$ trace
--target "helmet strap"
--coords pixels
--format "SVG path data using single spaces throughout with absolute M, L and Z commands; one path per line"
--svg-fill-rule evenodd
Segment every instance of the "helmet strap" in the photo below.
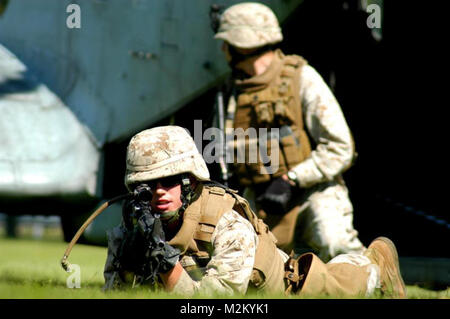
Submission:
M 191 183 L 189 178 L 189 174 L 181 174 L 181 193 L 180 198 L 182 203 L 181 207 L 174 211 L 166 212 L 161 216 L 161 220 L 165 226 L 166 229 L 177 228 L 179 227 L 179 223 L 180 217 L 182 217 L 184 212 L 190 204 L 192 197 L 193 191 L 191 187 Z M 169 237 L 171 237 L 168 233 Z
M 192 196 L 193 191 L 191 185 L 189 174 L 182 174 L 181 177 L 181 197 L 182 205 L 180 209 L 183 213 L 188 206 L 189 206 Z

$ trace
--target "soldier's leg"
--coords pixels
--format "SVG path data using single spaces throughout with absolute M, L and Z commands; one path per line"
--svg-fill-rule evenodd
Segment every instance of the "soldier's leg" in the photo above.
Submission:
M 281 249 L 285 252 L 289 254 L 294 247 L 294 237 L 295 227 L 300 211 L 302 208 L 301 203 L 300 203 L 292 208 L 285 214 L 268 214 L 259 207 L 256 204 L 254 199 L 255 197 L 254 191 L 250 188 L 245 188 L 243 196 L 248 200 L 251 207 L 257 214 L 269 227 L 271 231 L 277 239 L 277 247 Z
M 310 205 L 301 215 L 299 219 L 298 232 L 296 235 L 298 242 L 305 242 L 313 249 L 322 260 L 326 262 L 337 255 L 347 253 L 361 253 L 365 251 L 365 247 L 357 237 L 358 233 L 353 227 L 353 208 L 348 195 L 348 191 L 345 186 L 335 182 L 321 185 L 315 188 L 308 199 Z
M 294 240 L 295 226 L 301 209 L 300 205 L 293 207 L 287 214 L 279 216 L 271 216 L 269 215 L 264 218 L 264 222 L 268 225 L 274 235 L 277 239 L 277 247 L 281 249 L 285 252 L 289 254 L 294 247 Z
M 317 256 L 311 253 L 308 253 L 301 256 L 299 260 L 300 273 L 304 274 L 303 284 L 298 294 L 303 296 L 316 297 L 330 296 L 335 297 L 363 297 L 370 296 L 376 288 L 380 286 L 380 280 L 379 269 L 377 265 L 372 264 L 368 258 L 359 254 L 344 254 L 337 257 L 326 264 L 320 260 Z
M 305 296 L 313 296 L 318 297 L 322 296 L 365 297 L 372 295 L 378 287 L 382 295 L 386 297 L 402 298 L 406 297 L 406 290 L 404 282 L 401 275 L 397 251 L 393 242 L 387 238 L 383 237 L 379 237 L 372 242 L 363 254 L 343 254 L 336 257 L 326 264 L 321 261 L 316 255 L 309 253 L 303 255 L 298 259 L 299 274 L 303 277 L 298 294 Z

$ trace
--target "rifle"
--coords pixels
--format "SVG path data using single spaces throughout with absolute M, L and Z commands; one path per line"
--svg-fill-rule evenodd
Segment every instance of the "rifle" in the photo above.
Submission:
M 156 284 L 156 278 L 161 269 L 165 273 L 164 262 L 169 249 L 176 250 L 166 244 L 165 235 L 159 213 L 151 210 L 150 202 L 152 194 L 149 187 L 145 184 L 141 184 L 135 188 L 135 196 L 124 205 L 123 212 L 123 220 L 127 233 L 116 259 L 116 265 L 119 272 L 124 271 L 130 271 L 134 273 L 138 279 L 138 284 L 145 283 Z M 179 252 L 174 251 L 170 251 L 174 257 L 173 263 L 173 267 L 178 259 Z
M 221 153 L 219 157 L 219 162 L 221 173 L 221 179 L 224 185 L 228 187 L 228 180 L 229 176 L 228 165 L 226 161 L 227 148 L 225 134 L 225 117 L 223 91 L 220 87 L 216 95 L 217 103 L 216 101 L 219 128 L 221 136 L 220 138 L 221 142 Z
M 119 273 L 125 271 L 134 273 L 138 279 L 140 283 L 147 282 L 154 286 L 156 282 L 156 277 L 159 272 L 165 272 L 174 267 L 181 251 L 169 245 L 165 240 L 165 235 L 159 213 L 152 212 L 150 204 L 152 195 L 149 186 L 145 184 L 140 184 L 135 188 L 134 192 L 119 196 L 105 203 L 92 214 L 79 230 L 70 243 L 61 261 L 62 268 L 70 273 L 71 269 L 68 257 L 73 247 L 78 239 L 90 223 L 102 212 L 113 203 L 123 199 L 127 199 L 122 212 L 123 221 L 126 231 L 126 235 L 121 244 L 118 255 L 114 260 L 115 267 Z

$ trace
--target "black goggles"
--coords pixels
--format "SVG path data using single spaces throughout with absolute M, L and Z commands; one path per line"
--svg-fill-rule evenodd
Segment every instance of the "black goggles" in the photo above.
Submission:
M 181 175 L 173 175 L 175 176 L 171 176 L 159 179 L 148 181 L 146 183 L 150 188 L 152 192 L 156 190 L 158 184 L 162 186 L 160 187 L 166 188 L 170 188 L 181 184 L 182 182 L 183 176 Z

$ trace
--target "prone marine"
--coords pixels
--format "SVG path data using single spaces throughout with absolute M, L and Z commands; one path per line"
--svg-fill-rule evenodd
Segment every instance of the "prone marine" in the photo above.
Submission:
M 306 253 L 295 259 L 276 247 L 276 240 L 269 228 L 250 208 L 248 201 L 229 188 L 210 180 L 209 171 L 192 138 L 186 130 L 177 126 L 163 126 L 142 131 L 132 138 L 127 149 L 125 184 L 129 191 L 135 195 L 124 204 L 122 223 L 108 233 L 108 253 L 104 270 L 105 290 L 134 286 L 158 286 L 181 295 L 190 296 L 197 293 L 213 296 L 218 295 L 245 294 L 250 292 L 294 294 L 304 296 L 370 296 L 377 291 L 388 297 L 406 297 L 406 290 L 400 273 L 397 252 L 394 244 L 385 237 L 376 238 L 363 254 L 341 254 L 325 264 L 314 253 Z

